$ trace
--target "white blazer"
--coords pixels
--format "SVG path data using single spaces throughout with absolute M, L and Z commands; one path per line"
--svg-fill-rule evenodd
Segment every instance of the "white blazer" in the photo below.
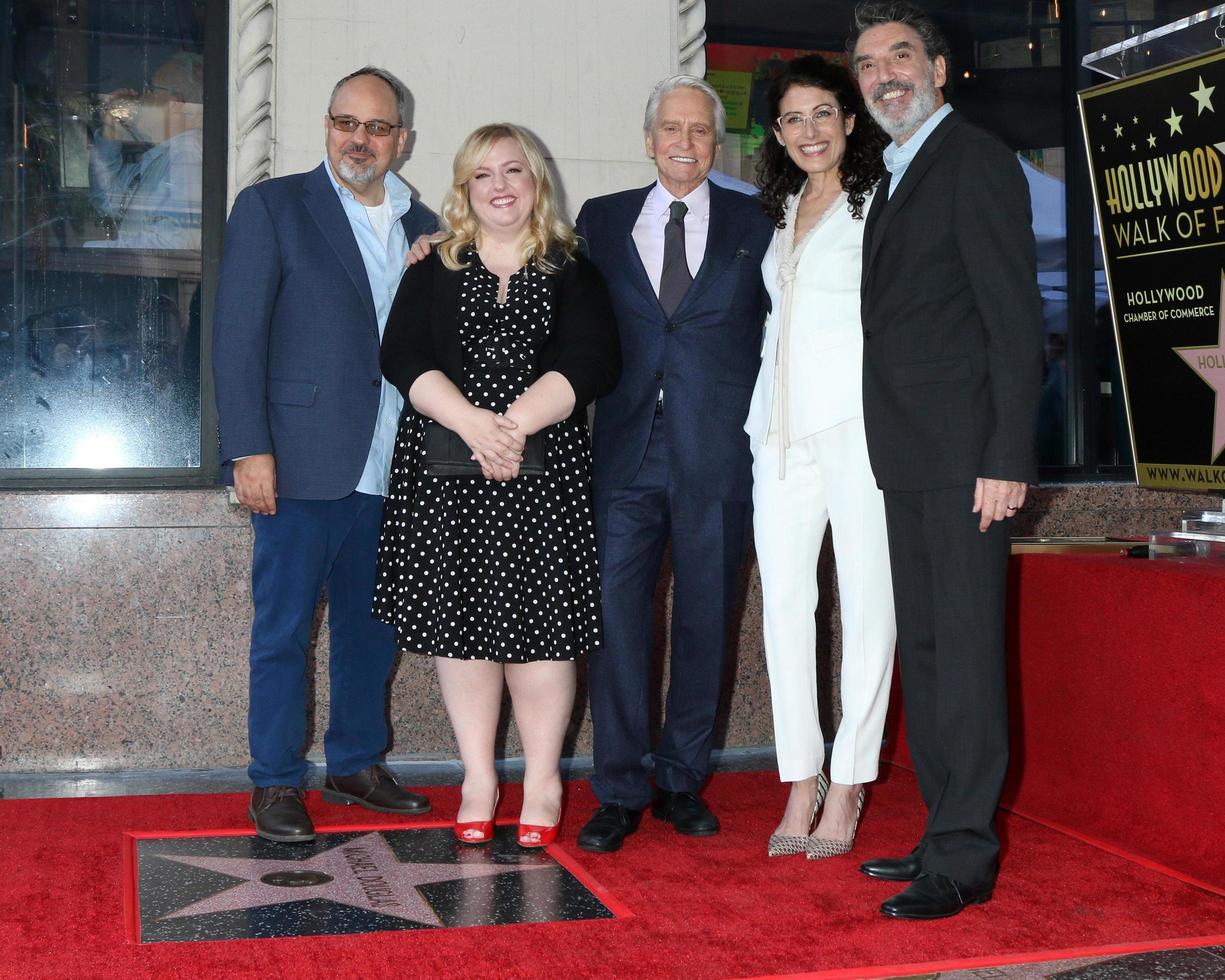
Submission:
M 824 218 L 808 234 L 797 255 L 792 254 L 791 241 L 799 195 L 789 198 L 786 211 L 787 228 L 776 230 L 762 263 L 763 278 L 773 306 L 765 322 L 761 364 L 745 426 L 755 456 L 772 429 L 778 431 L 783 446 L 862 415 L 862 364 L 863 342 L 860 309 L 860 286 L 864 221 L 852 218 L 847 206 L 847 197 L 844 191 Z M 786 298 L 786 279 L 791 269 L 794 279 L 788 312 Z M 869 195 L 862 212 L 866 215 L 871 199 Z M 789 323 L 782 322 L 789 312 Z

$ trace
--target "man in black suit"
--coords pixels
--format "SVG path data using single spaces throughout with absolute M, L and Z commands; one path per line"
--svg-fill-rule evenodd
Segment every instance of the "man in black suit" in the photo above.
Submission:
M 851 49 L 853 68 L 871 115 L 894 140 L 884 153 L 888 174 L 876 192 L 865 229 L 862 292 L 865 424 L 872 467 L 885 498 L 908 740 L 929 818 L 920 844 L 905 858 L 867 861 L 860 869 L 867 875 L 911 884 L 880 907 L 883 914 L 900 918 L 941 918 L 991 898 L 1000 854 L 994 819 L 1007 767 L 1008 741 L 1004 627 L 1009 525 L 1036 474 L 1033 445 L 1041 366 L 1042 322 L 1027 184 L 1014 154 L 994 137 L 969 124 L 943 100 L 950 51 L 938 27 L 923 11 L 907 2 L 859 3 Z
M 725 111 L 712 87 L 692 76 L 675 76 L 656 85 L 643 122 L 646 152 L 655 162 L 658 178 L 652 185 L 587 201 L 576 222 L 584 247 L 605 278 L 614 304 L 623 355 L 623 372 L 615 390 L 597 402 L 592 440 L 594 505 L 604 614 L 604 644 L 591 655 L 589 669 L 595 768 L 593 787 L 601 805 L 578 837 L 585 851 L 614 852 L 635 829 L 646 805 L 683 835 L 716 834 L 720 824 L 699 795 L 709 764 L 727 645 L 728 622 L 743 554 L 751 484 L 751 456 L 744 424 L 758 367 L 766 298 L 759 267 L 773 230 L 757 199 L 713 185 L 707 178 L 725 131 Z M 664 550 L 670 541 L 674 575 L 670 675 L 665 722 L 658 742 L 652 748 L 650 728 L 654 596 Z M 651 793 L 650 759 L 657 793 Z

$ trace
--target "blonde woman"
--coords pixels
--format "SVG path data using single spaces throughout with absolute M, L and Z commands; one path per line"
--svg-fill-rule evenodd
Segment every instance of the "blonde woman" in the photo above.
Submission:
M 561 815 L 560 752 L 573 707 L 577 659 L 600 642 L 599 580 L 590 499 L 590 458 L 585 406 L 616 384 L 621 353 L 607 291 L 595 267 L 577 253 L 576 237 L 561 216 L 541 150 L 531 134 L 512 124 L 482 126 L 466 139 L 454 158 L 453 183 L 441 209 L 445 239 L 404 274 L 383 337 L 381 369 L 408 402 L 398 433 L 380 548 L 374 615 L 396 627 L 398 649 L 432 656 L 466 773 L 454 834 L 464 844 L 492 841 L 498 796 L 494 748 L 504 686 L 508 687 L 526 764 L 517 840 L 524 847 L 542 847 L 555 840 Z M 441 476 L 426 450 L 430 421 L 460 437 L 460 453 L 479 473 Z M 528 437 L 543 445 L 543 472 L 521 473 Z

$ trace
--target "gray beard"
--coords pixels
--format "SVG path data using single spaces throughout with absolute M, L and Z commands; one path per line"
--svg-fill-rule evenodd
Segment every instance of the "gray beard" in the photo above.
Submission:
M 373 162 L 364 168 L 360 168 L 349 162 L 343 155 L 338 162 L 337 169 L 339 175 L 347 182 L 351 184 L 365 185 L 369 184 L 374 180 L 377 169 L 377 164 Z
M 930 83 L 915 87 L 910 108 L 903 116 L 896 116 L 881 108 L 875 100 L 868 104 L 869 114 L 885 132 L 896 142 L 912 134 L 935 112 L 937 107 L 935 86 Z

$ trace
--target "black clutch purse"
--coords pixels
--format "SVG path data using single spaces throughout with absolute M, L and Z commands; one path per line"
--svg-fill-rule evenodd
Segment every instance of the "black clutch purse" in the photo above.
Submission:
M 433 420 L 427 419 L 425 426 L 425 474 L 434 477 L 462 476 L 467 477 L 482 477 L 480 462 L 471 459 L 472 451 L 458 434 Z M 522 460 L 519 465 L 519 476 L 543 476 L 545 471 L 545 449 L 542 434 L 536 433 L 526 437 Z

